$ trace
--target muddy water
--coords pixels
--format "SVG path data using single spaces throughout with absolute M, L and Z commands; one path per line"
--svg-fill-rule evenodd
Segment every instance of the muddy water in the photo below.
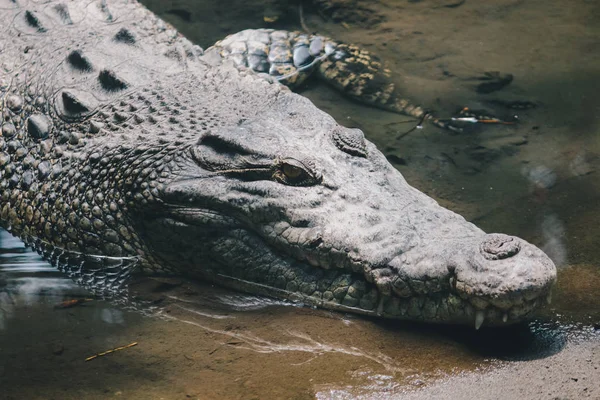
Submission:
M 119 302 L 83 301 L 77 306 L 63 309 L 65 300 L 87 299 L 89 295 L 69 282 L 4 232 L 0 238 L 0 398 L 15 399 L 124 398 L 128 399 L 241 398 L 336 398 L 401 396 L 405 389 L 422 387 L 441 377 L 472 371 L 496 370 L 517 361 L 541 359 L 568 350 L 570 344 L 598 339 L 600 326 L 600 231 L 600 98 L 597 94 L 600 68 L 600 5 L 593 1 L 523 0 L 465 1 L 333 1 L 352 6 L 325 17 L 307 8 L 304 21 L 311 30 L 366 47 L 383 58 L 413 99 L 448 116 L 462 106 L 489 109 L 500 115 L 519 114 L 518 126 L 487 126 L 457 136 L 428 127 L 398 139 L 415 124 L 405 117 L 354 104 L 323 85 L 309 84 L 301 92 L 345 125 L 361 127 L 413 185 L 486 230 L 518 235 L 546 250 L 559 267 L 559 277 L 552 304 L 532 323 L 500 330 L 475 330 L 386 322 L 294 306 L 177 279 L 144 279 L 133 284 L 130 298 Z M 245 2 L 239 1 L 197 2 L 189 1 L 146 1 L 149 7 L 203 47 L 230 33 L 249 27 L 264 27 L 264 12 L 275 10 L 280 16 L 277 27 L 301 29 L 294 2 Z M 514 74 L 514 81 L 502 90 L 482 96 L 473 90 L 486 70 Z M 538 107 L 528 110 L 505 110 L 494 105 L 493 101 L 533 101 Z M 87 356 L 135 342 L 136 346 L 85 362 Z

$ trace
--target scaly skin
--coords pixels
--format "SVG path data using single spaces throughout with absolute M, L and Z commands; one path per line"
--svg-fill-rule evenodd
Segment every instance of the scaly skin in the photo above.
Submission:
M 103 268 L 117 269 L 135 259 L 141 272 L 166 271 L 209 280 L 232 288 L 369 315 L 434 322 L 500 325 L 522 320 L 545 300 L 556 277 L 556 268 L 540 249 L 519 238 L 486 233 L 410 186 L 360 130 L 344 128 L 310 102 L 281 85 L 225 65 L 211 66 L 199 56 L 201 51 L 135 1 L 27 3 L 26 9 L 11 1 L 0 0 L 0 108 L 3 118 L 0 146 L 1 225 L 33 246 L 54 264 L 86 281 Z
M 250 69 L 260 74 L 265 74 L 291 88 L 296 88 L 308 78 L 314 74 L 349 97 L 363 103 L 379 108 L 427 120 L 440 128 L 458 131 L 462 131 L 461 126 L 435 118 L 432 113 L 413 103 L 399 89 L 391 78 L 390 71 L 385 68 L 378 57 L 359 47 L 338 42 L 326 37 L 297 32 L 279 31 L 271 29 L 248 29 L 229 36 L 207 49 L 204 58 L 216 65 L 223 61 L 231 61 L 237 69 Z

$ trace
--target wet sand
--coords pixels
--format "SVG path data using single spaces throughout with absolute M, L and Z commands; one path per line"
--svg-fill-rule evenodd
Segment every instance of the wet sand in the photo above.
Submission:
M 368 398 L 404 398 L 409 395 L 430 398 L 440 391 L 443 399 L 448 387 L 457 392 L 453 398 L 471 398 L 468 388 L 475 384 L 484 385 L 477 398 L 514 398 L 495 395 L 508 378 L 514 378 L 510 389 L 539 387 L 546 379 L 556 386 L 548 387 L 557 396 L 572 398 L 586 387 L 590 394 L 597 393 L 591 377 L 600 360 L 597 352 L 600 334 L 590 323 L 558 321 L 556 313 L 526 325 L 477 331 L 468 327 L 445 327 L 369 319 L 282 303 L 273 300 L 245 295 L 177 278 L 145 278 L 132 283 L 128 301 L 90 301 L 71 308 L 57 308 L 66 299 L 86 297 L 85 292 L 45 267 L 27 275 L 27 282 L 23 283 L 24 270 L 7 274 L 4 266 L 2 278 L 14 286 L 0 295 L 0 342 L 2 399 L 103 399 L 108 398 L 161 399 Z M 89 356 L 134 342 L 138 345 L 86 362 Z M 35 256 L 26 254 L 29 264 L 35 263 Z M 532 395 L 524 398 L 546 398 Z
M 142 280 L 131 288 L 140 299 L 133 308 L 95 300 L 66 310 L 53 308 L 63 300 L 86 295 L 58 275 L 45 270 L 15 271 L 9 265 L 19 259 L 16 253 L 0 263 L 0 398 L 13 399 L 193 399 L 344 398 L 571 399 L 600 397 L 598 377 L 600 328 L 599 173 L 600 160 L 598 74 L 600 70 L 600 5 L 594 1 L 500 0 L 477 2 L 442 1 L 337 1 L 358 5 L 364 20 L 351 13 L 337 15 L 339 21 L 306 11 L 306 25 L 317 32 L 365 47 L 384 58 L 413 99 L 450 116 L 459 106 L 482 107 L 506 114 L 518 113 L 522 122 L 516 127 L 492 127 L 457 136 L 428 127 L 397 140 L 411 125 L 406 117 L 358 105 L 323 85 L 310 84 L 301 92 L 344 125 L 361 127 L 413 185 L 486 230 L 518 235 L 545 249 L 561 268 L 553 302 L 533 323 L 500 330 L 481 330 L 380 321 L 283 304 L 182 280 Z M 147 5 L 193 40 L 206 47 L 227 34 L 250 27 L 265 26 L 262 17 L 266 3 L 233 1 L 207 2 L 178 1 L 146 1 Z M 514 74 L 515 79 L 507 88 L 484 96 L 473 90 L 484 70 Z M 488 100 L 533 100 L 539 107 L 525 111 L 501 110 Z M 90 355 L 134 342 L 139 345 L 85 363 Z M 281 21 L 289 30 L 301 28 L 293 13 Z
M 600 386 L 597 381 L 600 373 L 600 341 L 596 340 L 577 344 L 568 345 L 562 352 L 544 359 L 512 364 L 481 373 L 463 374 L 445 379 L 419 391 L 399 396 L 399 398 L 407 400 L 432 399 L 471 399 L 475 398 L 483 400 L 506 399 L 596 399 L 600 398 Z

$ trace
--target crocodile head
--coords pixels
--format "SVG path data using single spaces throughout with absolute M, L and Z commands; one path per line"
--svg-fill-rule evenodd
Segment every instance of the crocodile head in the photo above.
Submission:
M 3 114 L 0 142 L 1 225 L 33 245 L 53 263 L 85 284 L 116 282 L 114 270 L 122 271 L 125 262 L 147 269 L 164 269 L 207 279 L 234 288 L 321 306 L 366 314 L 434 322 L 503 324 L 523 319 L 546 298 L 557 274 L 554 265 L 539 249 L 518 238 L 484 232 L 410 186 L 360 131 L 343 128 L 309 101 L 252 73 L 240 72 L 218 60 L 198 57 L 201 51 L 138 4 L 128 1 L 73 2 L 50 7 L 44 2 L 22 2 L 0 12 L 1 37 L 0 110 Z
M 440 206 L 432 199 L 407 184 L 403 177 L 359 130 L 344 128 L 305 99 L 291 93 L 281 93 L 276 101 L 261 115 L 202 133 L 196 142 L 176 159 L 173 175 L 161 188 L 160 196 L 164 210 L 146 223 L 147 240 L 162 262 L 191 274 L 249 292 L 289 299 L 328 308 L 392 318 L 448 323 L 498 325 L 522 320 L 545 301 L 556 278 L 555 265 L 540 249 L 519 238 L 500 234 L 487 234 L 460 216 Z

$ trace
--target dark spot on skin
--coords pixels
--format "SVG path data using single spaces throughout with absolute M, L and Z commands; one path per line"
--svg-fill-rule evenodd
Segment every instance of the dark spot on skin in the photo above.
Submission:
M 25 19 L 28 25 L 38 30 L 38 32 L 46 32 L 46 30 L 41 24 L 38 18 L 29 10 L 25 12 Z
M 66 111 L 71 114 L 80 114 L 85 113 L 90 111 L 90 108 L 86 105 L 72 93 L 68 91 L 63 91 L 62 96 L 63 104 Z
M 110 10 L 106 1 L 107 0 L 102 0 L 100 4 L 100 8 L 101 12 L 105 15 L 105 18 L 107 22 L 113 22 L 114 20 L 114 18 Z
M 67 58 L 67 62 L 74 68 L 80 71 L 85 72 L 89 72 L 93 70 L 92 66 L 89 60 L 84 56 L 80 50 L 74 50 L 69 54 Z
M 127 84 L 116 76 L 115 72 L 108 70 L 102 70 L 99 74 L 98 78 L 103 89 L 111 92 L 123 90 L 127 88 Z
M 114 37 L 113 39 L 117 42 L 132 45 L 136 43 L 136 40 L 132 33 L 127 29 L 122 27 Z
M 449 8 L 457 8 L 464 4 L 467 1 L 465 0 L 461 0 L 457 2 L 445 5 L 442 7 Z
M 73 24 L 72 18 L 71 20 L 70 14 L 68 8 L 65 4 L 59 4 L 55 6 L 54 5 L 54 9 L 60 17 L 64 24 L 71 25 Z

